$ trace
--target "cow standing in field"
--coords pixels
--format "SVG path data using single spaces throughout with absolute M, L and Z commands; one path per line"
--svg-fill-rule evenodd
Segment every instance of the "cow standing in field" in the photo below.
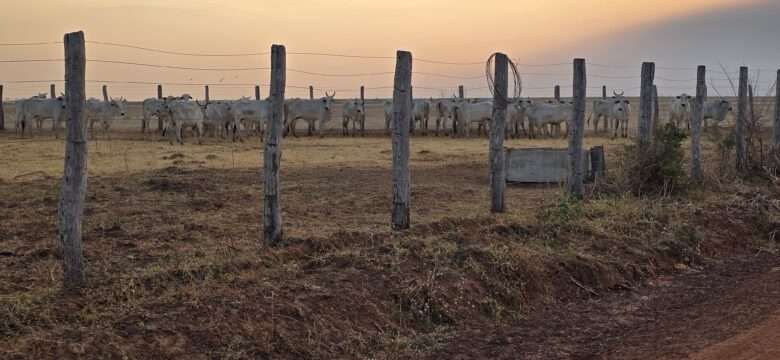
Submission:
M 291 100 L 285 103 L 285 126 L 288 132 L 291 132 L 293 136 L 297 137 L 295 131 L 297 120 L 301 119 L 307 122 L 310 136 L 312 135 L 312 129 L 318 136 L 322 137 L 322 132 L 326 122 L 330 122 L 334 102 L 335 92 L 332 96 L 326 93 L 324 97 L 318 100 L 305 100 L 297 99 Z M 319 126 L 315 126 L 316 122 L 319 122 Z
M 493 101 L 473 102 L 464 99 L 456 102 L 455 105 L 455 115 L 460 123 L 461 122 L 464 129 L 465 135 L 467 138 L 470 134 L 471 123 L 475 123 L 478 125 L 478 129 L 486 128 L 492 117 Z M 481 135 L 481 130 L 478 130 L 478 136 Z
M 205 118 L 204 126 L 214 132 L 214 136 L 218 136 L 222 139 L 224 139 L 226 134 L 232 126 L 233 122 L 233 117 L 231 111 L 231 104 L 226 101 L 210 101 L 205 106 L 204 112 Z
M 191 128 L 196 134 L 198 143 L 201 144 L 204 131 L 204 115 L 203 106 L 196 101 L 191 101 L 188 99 L 175 99 L 171 100 L 166 100 L 163 109 L 157 115 L 162 115 L 165 120 L 163 130 L 163 136 L 169 131 L 174 131 L 178 142 L 183 145 L 182 135 L 184 128 Z
M 691 109 L 691 101 L 692 97 L 684 93 L 675 98 L 671 105 L 670 109 L 669 118 L 669 122 L 675 124 L 676 128 L 681 128 L 681 124 L 683 121 L 688 129 L 690 129 Z
M 590 124 L 592 117 L 594 121 L 594 132 L 598 133 L 599 129 L 598 124 L 602 118 L 604 121 L 604 130 L 614 129 L 613 137 L 617 137 L 617 132 L 621 129 L 621 136 L 628 137 L 628 123 L 630 112 L 630 101 L 625 97 L 623 91 L 619 94 L 614 90 L 612 98 L 594 100 L 593 109 L 586 123 Z
M 108 133 L 112 120 L 118 117 L 124 117 L 127 112 L 127 102 L 122 97 L 118 100 L 114 99 L 110 99 L 107 101 L 91 98 L 86 101 L 85 114 L 86 120 L 89 125 L 90 134 L 94 139 L 94 124 L 98 122 L 104 133 L 108 138 Z
M 188 94 L 184 94 L 179 97 L 174 97 L 170 96 L 163 99 L 153 98 L 147 98 L 142 103 L 142 133 L 146 133 L 146 131 L 150 131 L 150 122 L 153 117 L 157 117 L 161 129 L 165 119 L 160 117 L 161 113 L 164 118 L 164 106 L 166 101 L 174 100 L 175 99 L 190 100 L 193 98 Z
M 707 120 L 710 119 L 714 121 L 716 125 L 724 121 L 726 117 L 729 113 L 733 111 L 731 104 L 725 100 L 707 100 L 704 104 L 703 114 L 704 128 L 707 129 Z
M 383 105 L 384 114 L 385 120 L 385 132 L 386 134 L 390 134 L 392 121 L 393 117 L 393 105 L 392 101 L 385 101 Z
M 419 127 L 422 128 L 423 135 L 427 135 L 428 131 L 428 126 L 431 110 L 431 102 L 427 100 L 421 99 L 413 100 L 413 107 L 412 114 L 413 112 L 411 131 L 413 133 L 416 124 L 419 122 Z
M 15 125 L 15 129 L 21 132 L 21 136 L 24 136 L 25 130 L 29 129 L 32 133 L 33 124 L 42 124 L 43 120 L 52 119 L 52 129 L 55 134 L 60 122 L 65 120 L 65 100 L 63 96 L 52 99 L 35 97 L 17 100 L 15 103 L 16 116 Z
M 524 105 L 526 117 L 528 118 L 528 130 L 529 138 L 536 138 L 536 128 L 542 128 L 546 135 L 553 136 L 553 128 L 555 131 L 555 136 L 562 136 L 561 123 L 569 124 L 573 116 L 573 102 L 548 103 L 532 103 Z M 548 125 L 550 128 L 549 134 L 547 130 Z
M 254 129 L 260 136 L 262 142 L 266 127 L 271 115 L 271 104 L 270 100 L 254 100 L 247 98 L 243 98 L 230 104 L 230 113 L 232 118 L 230 128 L 233 128 L 233 139 L 241 139 L 241 135 L 240 131 L 242 124 L 245 129 Z
M 525 125 L 525 118 L 526 116 L 525 111 L 526 107 L 532 103 L 532 101 L 528 99 L 520 99 L 511 103 L 510 103 L 507 109 L 506 132 L 506 138 L 519 138 L 521 133 L 527 133 Z
M 453 119 L 451 123 L 454 129 L 454 119 L 453 115 L 454 111 L 454 100 L 450 99 L 443 99 L 435 102 L 433 107 L 436 118 L 436 126 L 435 135 L 438 136 L 441 128 L 444 132 L 444 135 L 447 136 L 447 119 Z
M 343 106 L 342 121 L 342 134 L 346 136 L 350 135 L 349 130 L 349 124 L 352 123 L 352 136 L 354 136 L 357 131 L 357 124 L 360 123 L 361 136 L 365 136 L 365 108 L 364 103 L 357 99 L 351 101 L 347 101 Z

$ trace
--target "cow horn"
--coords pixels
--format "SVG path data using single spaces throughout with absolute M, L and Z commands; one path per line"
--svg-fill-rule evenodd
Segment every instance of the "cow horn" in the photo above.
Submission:
M 622 96 L 624 95 L 624 91 L 623 91 L 619 94 L 614 90 L 613 89 L 613 94 L 616 96 Z

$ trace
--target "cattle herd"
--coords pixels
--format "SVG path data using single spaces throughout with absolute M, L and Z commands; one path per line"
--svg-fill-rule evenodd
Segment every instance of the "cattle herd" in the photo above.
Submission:
M 207 132 L 224 139 L 241 140 L 243 135 L 251 132 L 262 135 L 271 115 L 270 101 L 244 98 L 232 101 L 207 101 L 202 103 L 185 94 L 177 97 L 150 98 L 143 101 L 141 128 L 142 133 L 151 132 L 150 122 L 156 118 L 161 136 L 175 137 L 179 144 L 183 142 L 182 136 L 185 129 L 192 129 L 199 144 Z M 488 131 L 493 109 L 492 100 L 467 99 L 454 97 L 447 99 L 413 99 L 411 131 L 419 130 L 427 136 L 430 118 L 435 118 L 435 134 L 470 136 L 475 126 L 479 136 Z M 573 115 L 573 102 L 558 100 L 539 101 L 523 98 L 510 102 L 507 109 L 506 136 L 511 138 L 547 136 L 566 137 L 561 125 L 569 122 Z M 309 135 L 320 135 L 335 109 L 335 94 L 327 94 L 319 99 L 286 99 L 284 106 L 284 133 L 296 136 L 295 130 L 298 119 L 307 123 Z M 66 114 L 64 96 L 49 99 L 44 93 L 29 98 L 17 100 L 15 128 L 23 134 L 34 127 L 41 129 L 45 120 L 51 120 L 53 132 L 58 133 Z M 612 97 L 594 100 L 587 124 L 593 124 L 593 130 L 611 132 L 613 137 L 628 137 L 628 127 L 631 111 L 630 101 L 622 93 L 614 92 Z M 86 120 L 93 137 L 95 122 L 108 137 L 111 121 L 127 116 L 127 100 L 107 98 L 103 100 L 87 99 L 85 110 Z M 366 102 L 357 99 L 344 102 L 342 110 L 342 134 L 346 136 L 365 132 Z M 678 127 L 690 126 L 693 98 L 685 93 L 672 100 L 667 119 Z M 721 123 L 733 109 L 727 100 L 706 100 L 703 113 L 705 129 L 709 120 Z M 385 132 L 389 134 L 393 117 L 392 101 L 384 101 Z

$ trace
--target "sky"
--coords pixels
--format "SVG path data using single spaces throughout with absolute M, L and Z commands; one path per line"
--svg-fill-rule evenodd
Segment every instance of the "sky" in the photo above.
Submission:
M 722 65 L 734 73 L 740 64 L 766 70 L 763 77 L 755 70 L 753 76 L 768 89 L 773 77 L 769 70 L 780 67 L 780 47 L 774 37 L 780 30 L 780 5 L 770 0 L 665 0 L 643 1 L 583 0 L 525 1 L 521 0 L 450 1 L 438 0 L 303 0 L 293 1 L 233 0 L 228 2 L 211 0 L 46 0 L 0 0 L 4 5 L 0 14 L 0 43 L 56 42 L 37 46 L 0 46 L 0 60 L 33 59 L 62 59 L 62 34 L 84 29 L 87 41 L 120 43 L 179 52 L 224 54 L 269 52 L 271 44 L 284 44 L 288 52 L 313 52 L 388 57 L 383 59 L 330 57 L 288 54 L 287 68 L 325 74 L 377 74 L 356 76 L 325 76 L 287 72 L 287 97 L 308 97 L 307 86 L 314 85 L 317 95 L 335 90 L 338 97 L 355 97 L 363 84 L 368 98 L 390 96 L 396 49 L 411 50 L 413 58 L 473 64 L 459 65 L 413 62 L 415 96 L 451 96 L 462 83 L 468 96 L 487 96 L 484 62 L 492 52 L 503 51 L 518 63 L 524 86 L 523 96 L 551 95 L 554 84 L 561 84 L 564 97 L 571 93 L 571 62 L 574 57 L 584 57 L 588 60 L 589 86 L 594 94 L 601 85 L 635 94 L 642 61 L 657 61 L 658 76 L 676 81 L 657 80 L 662 95 L 693 90 L 695 83 L 682 80 L 695 78 L 695 65 L 706 64 L 714 71 Z M 101 83 L 107 80 L 110 94 L 136 100 L 156 95 L 156 83 L 163 83 L 166 94 L 190 93 L 203 98 L 203 84 L 210 84 L 211 98 L 233 98 L 253 95 L 253 84 L 268 84 L 269 70 L 229 71 L 181 70 L 90 62 L 87 66 L 88 96 L 99 96 Z M 269 66 L 269 55 L 226 57 L 198 57 L 166 54 L 87 43 L 87 59 L 114 60 L 159 65 L 210 68 Z M 48 80 L 63 79 L 63 62 L 0 63 L 0 82 L 5 84 L 4 98 L 15 98 L 48 91 Z M 713 85 L 729 92 L 726 75 L 713 73 Z M 42 81 L 38 83 L 17 83 L 13 81 Z M 267 95 L 267 86 L 262 86 L 261 93 Z M 665 71 L 660 67 L 683 68 Z

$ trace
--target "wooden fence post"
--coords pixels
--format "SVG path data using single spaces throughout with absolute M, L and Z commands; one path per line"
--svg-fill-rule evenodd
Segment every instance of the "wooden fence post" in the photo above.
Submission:
M 310 85 L 309 88 L 309 94 L 310 100 L 313 100 L 314 98 L 314 90 L 313 86 Z
M 607 88 L 604 84 L 602 87 L 602 99 L 606 99 L 607 97 Z
M 159 84 L 157 86 L 157 97 L 158 99 L 162 99 L 163 97 L 163 91 L 162 86 L 163 85 Z
M 452 113 L 453 119 L 453 137 L 465 134 L 465 129 L 463 126 L 463 122 L 457 119 L 457 113 Z M 463 85 L 458 85 L 458 97 L 462 102 L 465 97 L 465 89 Z
M 775 106 L 775 116 L 773 129 L 774 131 L 774 145 L 776 150 L 780 150 L 780 69 L 777 72 L 777 80 L 775 89 L 776 93 Z M 0 99 L 2 96 L 2 86 L 0 86 Z
M 280 197 L 279 191 L 280 187 L 279 169 L 280 171 L 282 149 L 281 148 L 284 113 L 284 101 L 286 82 L 286 51 L 284 45 L 272 45 L 271 52 L 271 83 L 270 87 L 271 115 L 266 134 L 264 154 L 264 210 L 263 214 L 264 226 L 264 240 L 267 245 L 276 245 L 283 239 Z
M 365 136 L 365 125 L 366 117 L 365 110 L 366 112 L 365 105 L 365 88 L 362 84 L 360 88 L 361 111 L 361 120 L 360 118 L 361 123 L 360 128 L 361 126 L 361 136 Z
M 0 131 L 4 131 L 5 129 L 5 119 L 4 115 L 3 96 L 3 90 L 4 86 L 0 84 Z
M 642 65 L 640 99 L 640 105 L 638 123 L 639 145 L 639 151 L 643 153 L 652 140 L 651 135 L 651 131 L 653 108 L 653 84 L 654 80 L 655 64 L 651 62 L 644 62 Z
M 208 103 L 210 99 L 209 92 L 209 86 L 207 85 L 206 84 L 204 90 L 206 91 L 204 92 L 205 96 L 205 102 Z
M 56 88 L 55 84 L 50 84 L 50 95 L 52 99 L 55 99 L 57 97 L 56 92 Z
M 659 101 L 657 86 L 653 84 L 652 96 L 653 94 L 653 112 L 651 130 L 651 138 L 653 138 L 657 129 L 659 125 L 660 113 L 660 99 Z
M 583 146 L 585 119 L 587 89 L 586 66 L 585 59 L 574 59 L 573 86 L 573 101 L 574 103 L 573 116 L 570 126 L 567 126 L 568 136 L 569 172 L 568 183 L 568 192 L 570 196 L 580 199 L 583 197 L 583 161 Z
M 260 86 L 258 86 L 256 85 L 254 89 L 255 91 L 255 98 L 256 100 L 260 100 Z
M 107 86 L 105 85 L 103 85 L 102 88 L 102 93 L 104 101 L 107 102 L 109 101 L 109 98 L 107 90 Z
M 490 173 L 489 177 L 491 193 L 491 212 L 496 213 L 503 213 L 505 210 L 505 201 L 506 171 L 504 143 L 507 108 L 509 100 L 508 91 L 508 59 L 506 55 L 502 53 L 495 53 L 495 68 L 493 96 L 493 106 L 490 127 L 489 156 Z
M 595 146 L 590 149 L 591 170 L 590 175 L 590 180 L 595 181 L 604 178 L 606 172 L 606 168 L 604 150 L 604 146 Z
M 704 104 L 707 96 L 706 75 L 706 66 L 700 65 L 697 69 L 697 81 L 696 94 L 691 121 L 691 177 L 694 182 L 699 183 L 703 182 L 703 173 L 701 161 L 701 132 L 702 128 Z
M 411 103 L 411 110 L 412 116 L 410 119 L 410 134 L 414 134 L 414 133 L 416 126 L 414 116 L 414 105 L 413 87 L 411 84 L 409 87 L 409 96 Z
M 559 85 L 555 85 L 554 90 L 554 98 L 556 101 L 560 101 L 560 87 Z
M 412 53 L 405 51 L 398 51 L 395 72 L 393 98 L 392 143 L 393 159 L 392 182 L 392 209 L 391 226 L 393 230 L 403 230 L 410 228 L 410 191 L 411 181 L 409 169 L 410 145 L 409 140 L 412 105 L 411 98 L 412 64 Z
M 85 117 L 85 68 L 86 62 L 84 32 L 79 32 L 66 34 L 64 38 L 65 58 L 65 69 L 66 109 L 68 115 L 64 173 L 58 208 L 58 239 L 62 248 L 63 266 L 63 284 L 65 289 L 76 290 L 84 286 L 85 282 L 81 236 L 81 227 L 87 187 L 87 143 Z
M 163 89 L 161 84 L 158 84 L 157 87 L 157 99 L 159 100 L 163 99 Z M 158 119 L 158 132 L 162 132 L 163 126 L 163 122 L 161 118 L 159 116 Z
M 745 125 L 747 118 L 747 96 L 748 76 L 749 76 L 747 67 L 740 67 L 740 71 L 738 95 L 738 110 L 736 120 L 735 134 L 736 136 L 736 165 L 738 173 L 744 173 L 747 169 L 747 153 L 745 139 Z

